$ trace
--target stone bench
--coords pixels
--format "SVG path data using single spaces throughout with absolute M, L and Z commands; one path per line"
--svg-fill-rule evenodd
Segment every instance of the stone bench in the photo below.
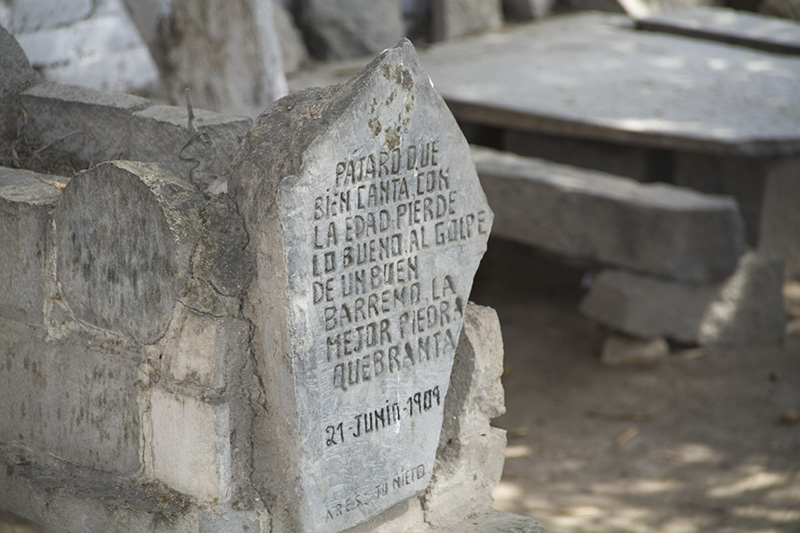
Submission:
M 785 321 L 782 296 L 783 264 L 780 259 L 745 253 L 744 227 L 736 203 L 732 198 L 704 194 L 670 185 L 640 183 L 629 179 L 473 146 L 473 156 L 486 196 L 496 215 L 492 234 L 566 257 L 586 261 L 603 266 L 580 308 L 587 317 L 625 334 L 645 339 L 662 338 L 686 344 L 744 344 L 780 342 L 784 337 Z
M 676 280 L 699 282 L 725 278 L 734 272 L 739 258 L 746 249 L 742 220 L 736 202 L 727 197 L 705 195 L 688 189 L 662 184 L 643 184 L 627 178 L 473 146 L 472 152 L 484 191 L 495 212 L 494 235 L 538 247 L 561 255 Z

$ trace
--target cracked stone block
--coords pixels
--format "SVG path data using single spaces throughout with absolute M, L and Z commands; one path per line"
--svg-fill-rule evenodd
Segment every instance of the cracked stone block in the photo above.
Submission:
M 493 232 L 498 236 L 567 256 L 628 269 L 665 278 L 693 282 L 716 281 L 731 275 L 746 247 L 743 222 L 736 202 L 733 198 L 703 194 L 687 189 L 664 184 L 645 184 L 611 175 L 485 149 L 473 147 L 473 156 L 490 204 L 498 207 Z
M 463 328 L 451 375 L 451 383 L 445 405 L 444 419 L 432 482 L 425 494 L 426 522 L 439 527 L 447 526 L 468 515 L 492 510 L 492 489 L 499 482 L 504 463 L 506 439 L 505 431 L 490 426 L 490 420 L 505 413 L 504 393 L 501 381 L 503 370 L 503 345 L 499 321 L 494 309 L 470 303 L 467 307 Z
M 177 177 L 191 183 L 205 191 L 213 182 L 226 182 L 228 170 L 242 140 L 253 123 L 249 117 L 221 114 L 195 108 L 193 124 L 197 131 L 193 133 L 188 128 L 188 113 L 186 107 L 157 105 L 134 113 L 131 124 L 131 143 L 127 158 L 138 161 L 154 162 Z
M 205 502 L 223 502 L 229 499 L 231 482 L 231 463 L 229 407 L 227 403 L 213 403 L 156 388 L 150 393 L 150 415 L 152 426 L 152 439 L 151 443 L 153 476 L 175 490 Z
M 3 415 L 0 419 L 0 444 L 16 444 L 64 461 L 99 471 L 125 475 L 134 475 L 140 468 L 140 449 L 141 419 L 138 404 L 139 365 L 144 357 L 141 352 L 121 344 L 115 339 L 85 335 L 69 339 L 47 340 L 43 329 L 0 318 L 0 403 L 3 407 Z
M 25 130 L 29 143 L 41 147 L 45 146 L 65 152 L 86 163 L 96 164 L 100 162 L 127 158 L 131 141 L 132 114 L 152 105 L 150 101 L 136 96 L 118 93 L 108 93 L 83 87 L 43 82 L 21 93 L 20 102 L 27 115 Z
M 352 527 L 425 490 L 433 469 L 453 359 L 474 274 L 485 249 L 493 215 L 486 203 L 470 157 L 469 148 L 452 115 L 418 63 L 412 44 L 405 40 L 397 47 L 385 51 L 347 84 L 300 92 L 276 102 L 261 115 L 243 143 L 231 176 L 231 192 L 245 220 L 255 270 L 245 303 L 245 313 L 254 325 L 253 348 L 262 386 L 254 432 L 254 483 L 275 498 L 276 522 L 289 529 L 337 532 Z
M 146 344 L 156 340 L 164 334 L 172 316 L 173 308 L 190 275 L 190 258 L 201 232 L 199 209 L 203 199 L 202 194 L 189 184 L 176 178 L 156 165 L 132 162 L 117 161 L 104 163 L 76 175 L 62 193 L 54 212 L 57 276 L 63 299 L 76 318 L 97 327 L 114 331 Z
M 164 352 L 164 364 L 167 375 L 176 382 L 191 386 L 223 390 L 232 380 L 230 373 L 230 363 L 237 355 L 246 354 L 249 326 L 245 321 L 231 317 L 213 317 L 181 307 L 182 309 L 173 320 L 163 341 L 166 345 Z
M 60 193 L 59 185 L 63 185 L 63 178 L 35 173 L 23 170 L 0 167 L 0 248 L 3 252 L 0 256 L 0 316 L 35 325 L 43 325 L 44 293 L 44 265 L 51 214 Z
M 617 270 L 605 270 L 598 275 L 580 307 L 584 315 L 615 330 L 641 338 L 661 337 L 688 344 L 712 344 L 735 345 L 779 343 L 783 340 L 786 322 L 782 291 L 784 278 L 782 259 L 749 253 L 741 259 L 737 272 L 722 282 L 702 284 L 692 284 L 659 279 Z

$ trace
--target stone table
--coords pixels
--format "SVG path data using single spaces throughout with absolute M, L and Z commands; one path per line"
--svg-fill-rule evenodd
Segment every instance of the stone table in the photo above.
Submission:
M 513 27 L 503 31 L 442 43 L 420 53 L 421 61 L 471 141 L 566 163 L 590 167 L 647 181 L 667 181 L 712 193 L 734 195 L 741 204 L 749 242 L 786 255 L 789 275 L 800 275 L 800 254 L 793 243 L 800 241 L 800 222 L 789 199 L 800 197 L 800 180 L 794 179 L 800 162 L 800 108 L 797 104 L 800 84 L 800 58 L 670 34 L 635 30 L 633 21 L 622 15 L 586 13 Z M 350 73 L 349 64 L 334 64 L 290 80 L 294 88 L 335 81 Z

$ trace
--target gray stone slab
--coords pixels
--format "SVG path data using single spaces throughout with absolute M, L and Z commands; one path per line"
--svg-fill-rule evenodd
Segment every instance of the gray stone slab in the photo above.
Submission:
M 311 52 L 317 57 L 328 60 L 338 60 L 374 54 L 396 44 L 404 35 L 401 0 L 299 0 L 300 24 Z
M 705 195 L 690 190 L 663 184 L 643 184 L 624 178 L 481 148 L 473 147 L 473 156 L 487 197 L 496 214 L 493 234 L 564 255 L 618 266 L 667 278 L 690 281 L 704 281 L 724 278 L 735 271 L 738 259 L 745 250 L 744 228 L 736 203 L 731 198 Z
M 747 253 L 743 258 L 736 273 L 724 282 L 713 284 L 689 284 L 662 280 L 621 271 L 604 271 L 599 274 L 580 307 L 582 313 L 592 319 L 624 333 L 644 338 L 663 337 L 683 343 L 706 345 L 711 344 L 738 345 L 780 343 L 785 335 L 785 316 L 782 293 L 783 279 L 783 265 L 781 260 Z
M 297 93 L 274 104 L 262 114 L 244 142 L 231 175 L 231 190 L 243 216 L 250 239 L 249 248 L 255 267 L 244 310 L 254 325 L 254 354 L 263 383 L 263 404 L 258 407 L 253 440 L 255 452 L 253 482 L 275 498 L 276 522 L 290 530 L 340 531 L 360 523 L 425 490 L 430 479 L 442 424 L 443 404 L 472 279 L 485 248 L 492 219 L 471 160 L 469 148 L 447 108 L 418 63 L 412 44 L 407 41 L 383 53 L 347 84 Z
M 55 185 L 64 179 L 23 170 L 0 167 L 0 248 L 3 252 L 0 256 L 0 316 L 35 325 L 41 325 L 43 321 L 44 295 L 44 260 L 47 246 L 50 215 L 61 190 Z M 50 180 L 51 185 L 41 180 Z
M 200 207 L 203 196 L 198 190 L 152 164 L 117 161 L 104 163 L 76 175 L 64 190 L 54 213 L 57 256 L 57 277 L 63 298 L 76 318 L 98 327 L 115 331 L 142 343 L 151 343 L 164 334 L 171 318 L 174 306 L 190 274 L 190 258 L 200 234 Z
M 131 122 L 131 142 L 127 157 L 131 160 L 156 163 L 179 178 L 192 183 L 203 191 L 213 183 L 227 179 L 227 172 L 242 140 L 252 124 L 252 120 L 247 117 L 220 114 L 195 108 L 193 122 L 196 132 L 188 130 L 188 113 L 186 107 L 156 105 L 134 113 Z
M 83 162 L 96 164 L 103 161 L 127 158 L 131 137 L 130 124 L 133 113 L 152 105 L 150 101 L 133 95 L 108 93 L 82 87 L 49 83 L 41 83 L 20 94 L 21 105 L 27 113 L 26 132 L 28 142 L 35 146 L 48 146 L 71 154 Z
M 462 36 L 496 29 L 502 26 L 503 17 L 502 10 L 502 0 L 431 0 L 431 16 L 432 36 L 433 40 L 440 41 Z
M 140 436 L 142 422 L 137 401 L 139 390 L 135 384 L 140 380 L 139 365 L 144 355 L 114 340 L 87 336 L 57 341 L 47 340 L 43 329 L 0 318 L 0 393 L 3 415 L 0 419 L 0 443 L 13 443 L 72 464 L 100 471 L 124 475 L 134 475 L 141 465 Z
M 800 24 L 793 21 L 727 8 L 696 7 L 692 9 L 686 9 L 650 15 L 636 20 L 636 25 L 638 29 L 664 32 L 725 42 L 773 52 L 800 55 Z
M 579 15 L 558 17 L 496 33 L 439 43 L 420 55 L 436 86 L 459 121 L 553 135 L 675 150 L 733 155 L 778 155 L 800 152 L 800 107 L 795 105 L 800 73 L 800 58 L 770 54 L 724 44 L 653 32 L 632 31 L 632 23 L 626 17 L 597 13 L 584 13 Z M 291 82 L 295 88 L 331 83 L 342 77 L 342 65 L 333 65 L 295 77 Z

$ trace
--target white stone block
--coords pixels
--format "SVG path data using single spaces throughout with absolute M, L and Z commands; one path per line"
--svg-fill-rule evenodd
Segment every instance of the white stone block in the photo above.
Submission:
M 151 435 L 150 450 L 152 457 L 152 476 L 174 489 L 205 502 L 224 502 L 230 497 L 231 463 L 229 409 L 226 403 L 216 405 L 194 398 L 172 393 L 156 387 L 151 393 L 150 402 Z

